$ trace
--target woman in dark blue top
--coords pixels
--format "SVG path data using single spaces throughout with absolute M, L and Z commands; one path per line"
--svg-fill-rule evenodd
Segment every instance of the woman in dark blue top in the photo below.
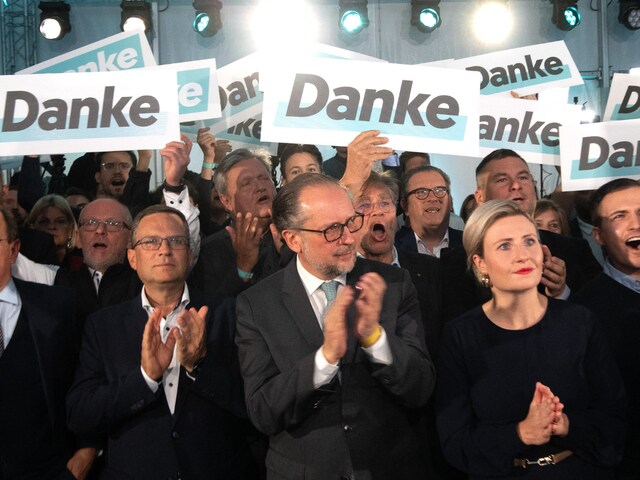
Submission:
M 469 474 L 472 479 L 497 478 L 593 479 L 613 478 L 613 466 L 620 460 L 624 429 L 624 393 L 620 376 L 609 348 L 592 314 L 582 307 L 548 298 L 537 291 L 545 259 L 533 220 L 511 201 L 490 201 L 479 207 L 471 216 L 465 228 L 463 240 L 469 263 L 481 283 L 492 289 L 492 300 L 468 312 L 446 326 L 439 365 L 438 408 L 437 422 L 444 453 L 450 463 Z

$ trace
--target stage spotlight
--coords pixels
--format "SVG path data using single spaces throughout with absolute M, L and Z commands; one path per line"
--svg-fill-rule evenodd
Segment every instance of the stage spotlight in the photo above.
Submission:
M 619 22 L 623 24 L 626 28 L 632 30 L 636 30 L 640 29 L 640 1 L 620 0 L 619 5 Z
M 66 33 L 71 32 L 71 26 L 69 18 L 70 7 L 66 2 L 60 1 L 51 1 L 47 2 L 43 1 L 38 5 L 41 11 L 40 20 L 40 31 L 43 37 L 48 40 L 58 40 L 64 37 Z
M 129 31 L 137 29 L 141 29 L 147 32 L 153 29 L 152 28 L 151 5 L 146 1 L 128 0 L 123 0 L 121 3 L 121 31 Z
M 431 32 L 441 25 L 441 21 L 439 5 L 440 0 L 412 0 L 412 9 L 411 24 L 416 27 L 421 31 L 425 33 Z
M 473 20 L 473 30 L 475 35 L 478 40 L 485 44 L 498 44 L 505 41 L 510 35 L 513 27 L 513 19 L 509 5 L 506 0 L 487 0 L 479 3 L 474 13 Z
M 369 25 L 368 11 L 367 4 L 367 0 L 340 0 L 339 4 L 340 8 L 340 17 L 339 22 L 340 28 L 350 34 L 359 32 Z
M 579 25 L 581 21 L 581 16 L 577 7 L 578 0 L 550 0 L 553 4 L 553 12 L 552 21 L 560 30 L 569 31 L 573 29 Z
M 196 11 L 192 27 L 199 34 L 206 37 L 210 37 L 216 34 L 222 27 L 221 15 L 220 11 L 222 8 L 222 2 L 218 0 L 193 0 L 193 6 Z

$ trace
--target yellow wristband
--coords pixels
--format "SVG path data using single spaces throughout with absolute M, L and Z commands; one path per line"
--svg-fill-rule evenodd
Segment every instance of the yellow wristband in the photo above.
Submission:
M 372 334 L 365 338 L 360 339 L 360 342 L 363 347 L 368 348 L 375 344 L 377 342 L 381 335 L 382 331 L 381 327 L 378 325 L 375 330 Z

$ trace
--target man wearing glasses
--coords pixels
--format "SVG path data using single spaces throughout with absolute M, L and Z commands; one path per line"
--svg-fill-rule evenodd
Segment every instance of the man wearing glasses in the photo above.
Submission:
M 403 178 L 402 195 L 402 206 L 409 223 L 408 227 L 403 227 L 396 235 L 396 247 L 400 250 L 415 253 L 424 254 L 440 258 L 441 249 L 462 246 L 462 232 L 449 227 L 449 222 L 452 205 L 450 190 L 450 179 L 445 172 L 434 166 L 424 166 L 410 170 Z
M 413 420 L 418 408 L 426 403 L 434 386 L 433 365 L 424 346 L 420 324 L 420 314 L 415 289 L 406 270 L 356 257 L 356 234 L 363 226 L 363 215 L 356 212 L 347 193 L 336 181 L 323 175 L 303 174 L 280 191 L 273 202 L 273 221 L 287 244 L 297 255 L 297 259 L 264 281 L 243 292 L 238 298 L 237 342 L 249 416 L 259 430 L 270 436 L 266 463 L 269 478 L 316 479 L 396 478 L 403 479 L 426 478 L 426 466 L 421 454 Z
M 129 261 L 144 285 L 140 294 L 130 301 L 101 310 L 88 318 L 74 384 L 68 395 L 68 416 L 70 429 L 77 432 L 92 433 L 106 432 L 107 438 L 104 478 L 175 479 L 218 478 L 240 478 L 247 459 L 243 457 L 245 424 L 241 417 L 245 415 L 240 378 L 234 354 L 232 304 L 205 300 L 202 295 L 188 288 L 185 282 L 192 255 L 187 221 L 181 213 L 167 206 L 156 205 L 141 211 L 132 225 L 132 245 L 127 252 Z
M 97 170 L 95 176 L 98 187 L 98 197 L 116 198 L 120 198 L 124 192 L 125 186 L 128 180 L 131 169 L 135 167 L 136 163 L 136 157 L 134 153 L 130 151 L 115 151 L 111 152 L 104 152 L 98 153 L 96 157 L 97 165 Z

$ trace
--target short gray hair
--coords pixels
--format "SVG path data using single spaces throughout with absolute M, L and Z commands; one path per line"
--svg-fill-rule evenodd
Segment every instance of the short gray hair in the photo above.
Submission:
M 232 151 L 223 158 L 215 171 L 214 177 L 213 179 L 217 192 L 222 195 L 228 195 L 227 175 L 230 170 L 241 161 L 251 159 L 256 159 L 260 161 L 264 164 L 265 168 L 271 178 L 271 171 L 272 167 L 269 159 L 261 152 L 255 152 L 245 148 L 241 148 Z

